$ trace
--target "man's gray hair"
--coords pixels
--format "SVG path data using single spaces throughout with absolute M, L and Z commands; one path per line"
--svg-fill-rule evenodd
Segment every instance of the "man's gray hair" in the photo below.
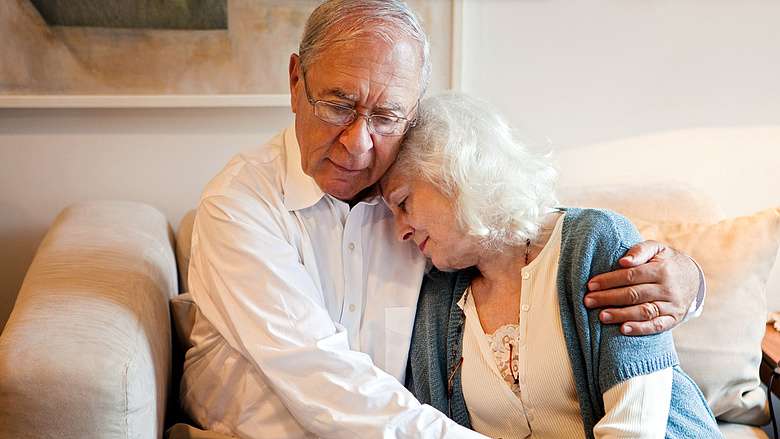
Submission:
M 437 186 L 456 206 L 456 217 L 466 233 L 479 238 L 486 248 L 498 249 L 505 245 L 525 245 L 526 239 L 533 239 L 540 233 L 541 215 L 557 205 L 558 168 L 549 151 L 531 149 L 517 139 L 514 132 L 500 114 L 483 101 L 450 91 L 445 91 L 424 98 L 420 104 L 417 125 L 407 133 L 394 166 L 400 175 L 423 179 Z
M 301 68 L 304 73 L 323 51 L 335 44 L 368 35 L 378 36 L 391 43 L 397 42 L 400 37 L 409 37 L 420 44 L 420 54 L 421 76 L 419 85 L 420 97 L 425 93 L 431 75 L 430 46 L 428 39 L 416 14 L 401 0 L 328 0 L 317 7 L 309 17 L 299 47 L 299 56 Z

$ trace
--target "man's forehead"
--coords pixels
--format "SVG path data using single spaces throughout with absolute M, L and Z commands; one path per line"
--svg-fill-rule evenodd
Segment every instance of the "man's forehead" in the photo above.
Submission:
M 415 105 L 420 92 L 421 67 L 409 59 L 398 46 L 391 46 L 385 41 L 373 41 L 364 45 L 357 41 L 351 41 L 331 45 L 316 57 L 305 72 L 307 82 L 321 94 L 357 103 L 368 100 L 373 101 L 373 107 L 391 110 L 411 110 L 411 105 Z

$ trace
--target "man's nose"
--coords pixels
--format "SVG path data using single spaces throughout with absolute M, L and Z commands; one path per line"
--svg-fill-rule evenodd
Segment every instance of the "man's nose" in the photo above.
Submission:
M 367 116 L 359 114 L 351 124 L 346 126 L 340 138 L 341 142 L 346 148 L 351 155 L 359 156 L 369 151 L 373 146 L 373 140 L 368 127 L 368 120 Z

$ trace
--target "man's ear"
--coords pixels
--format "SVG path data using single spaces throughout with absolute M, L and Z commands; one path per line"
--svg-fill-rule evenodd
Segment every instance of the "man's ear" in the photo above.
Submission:
M 295 53 L 290 55 L 289 70 L 289 82 L 291 98 L 291 106 L 293 114 L 297 112 L 297 100 L 298 86 L 302 79 L 299 56 Z

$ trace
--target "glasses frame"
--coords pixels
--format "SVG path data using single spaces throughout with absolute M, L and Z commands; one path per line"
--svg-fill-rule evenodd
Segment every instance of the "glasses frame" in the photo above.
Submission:
M 407 133 L 410 128 L 416 126 L 416 118 L 412 119 L 395 115 L 375 114 L 366 115 L 357 112 L 354 108 L 347 106 L 324 100 L 313 100 L 310 95 L 304 71 L 302 71 L 302 77 L 306 96 L 308 101 L 314 108 L 314 115 L 319 119 L 327 123 L 337 126 L 347 126 L 353 123 L 359 116 L 365 118 L 367 122 L 367 126 L 370 132 L 378 135 L 390 137 L 397 137 L 402 136 Z M 352 116 L 347 123 L 338 123 L 327 119 L 318 114 L 318 104 L 323 104 L 327 106 L 351 112 Z M 404 128 L 399 134 L 377 132 L 373 126 L 372 117 L 379 117 L 395 119 L 397 125 L 399 121 L 404 123 Z M 413 112 L 419 105 L 419 98 L 412 110 Z

